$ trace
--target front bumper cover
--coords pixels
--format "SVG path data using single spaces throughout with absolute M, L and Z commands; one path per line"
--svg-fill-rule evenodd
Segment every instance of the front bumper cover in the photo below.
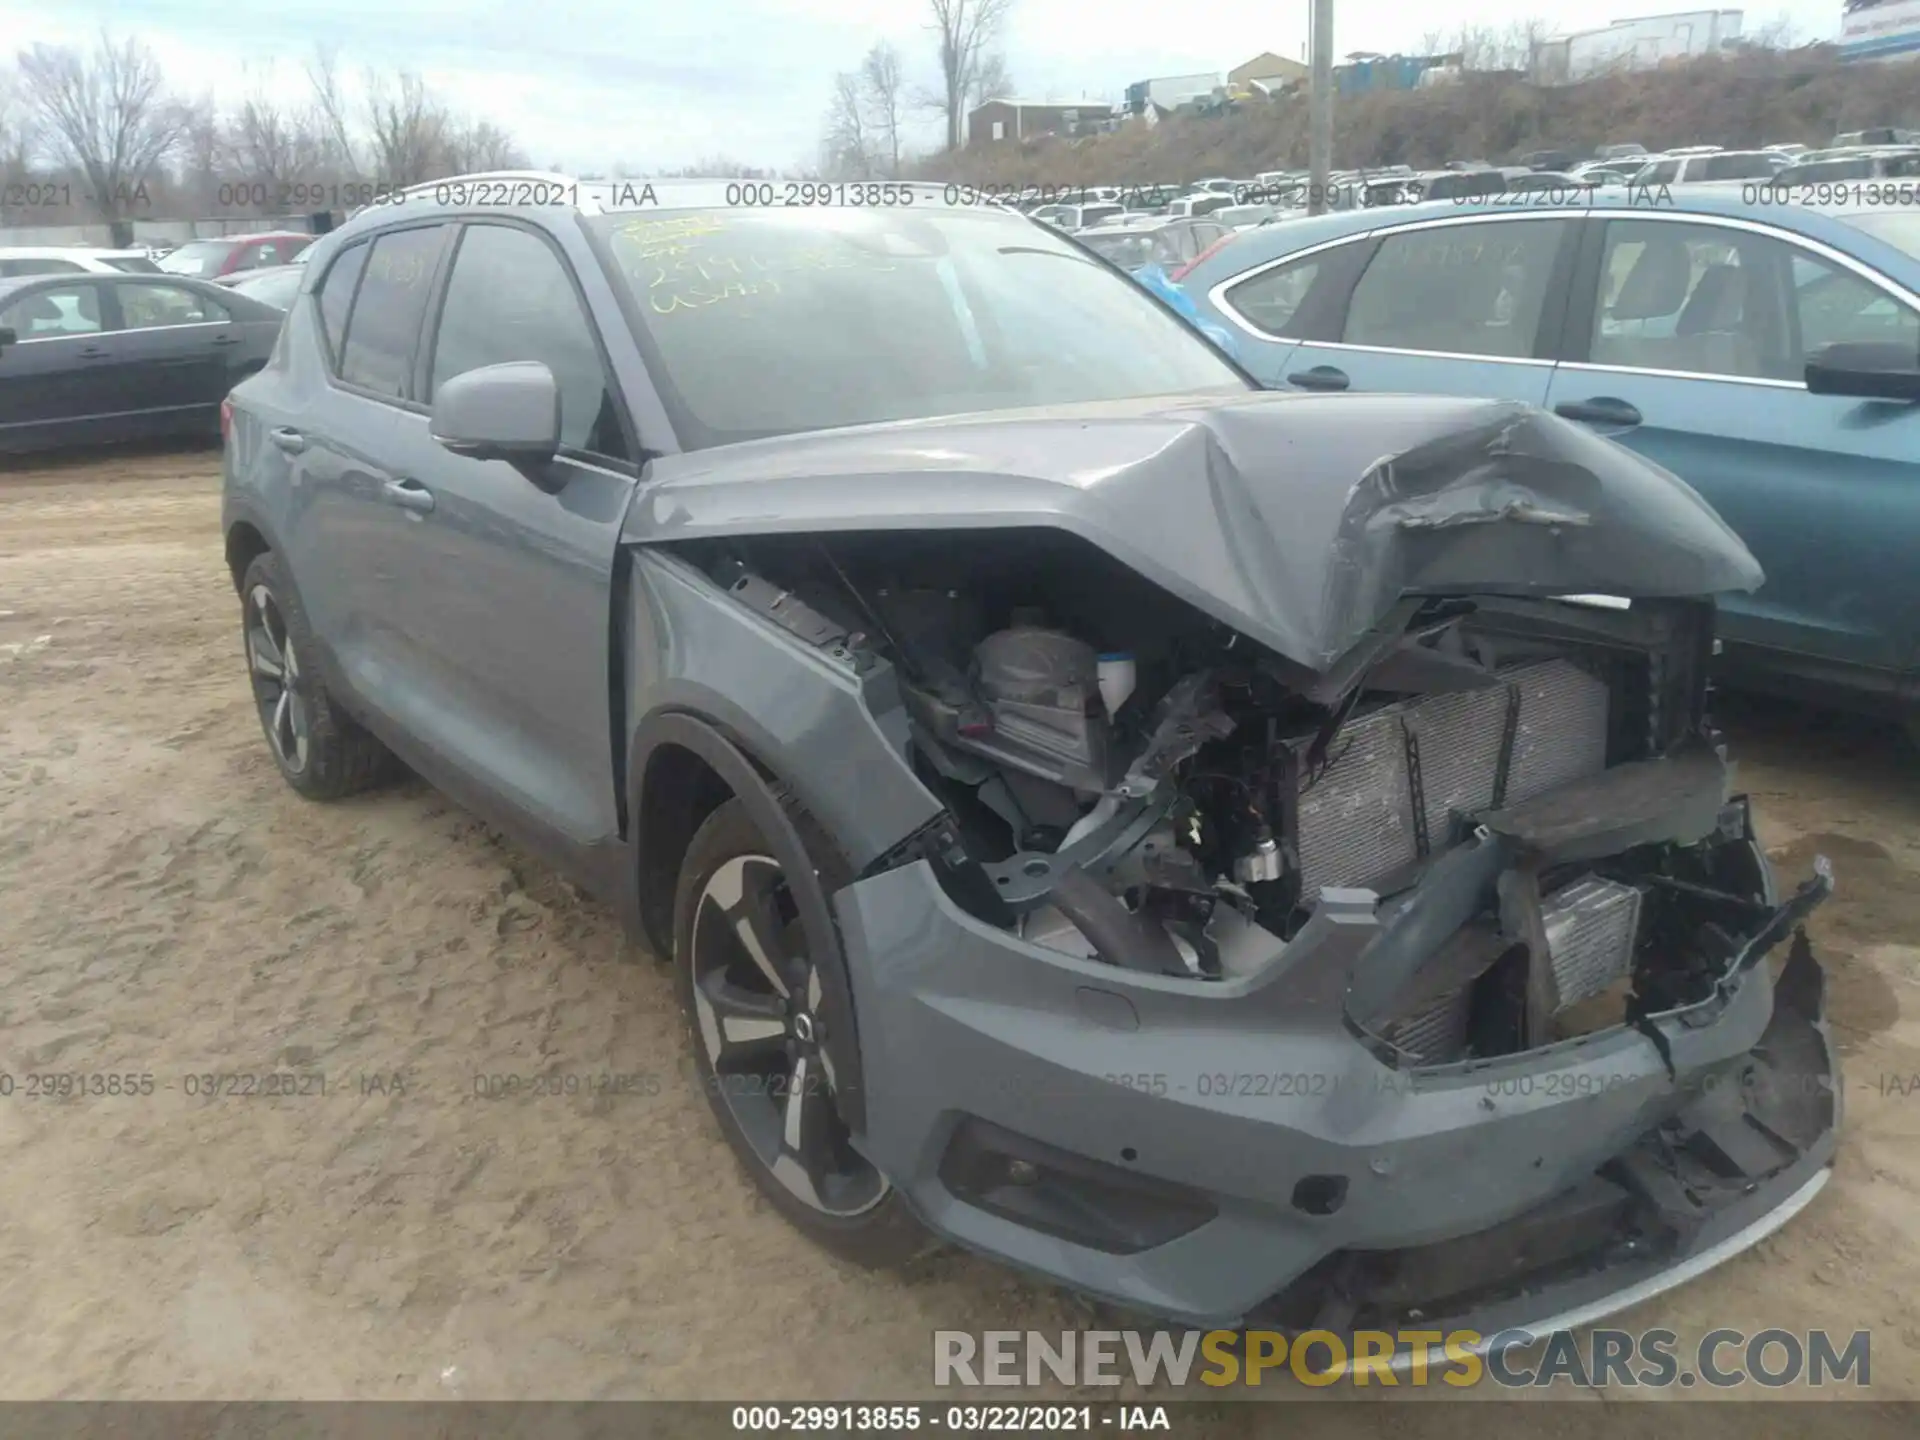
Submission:
M 1307 928 L 1252 971 L 1210 985 L 1116 969 L 1022 942 L 965 914 L 922 860 L 853 884 L 834 897 L 860 1017 L 868 1124 L 859 1142 L 933 1231 L 956 1243 L 1160 1320 L 1207 1327 L 1448 1328 L 1539 1333 L 1605 1316 L 1691 1278 L 1763 1238 L 1811 1200 L 1829 1173 L 1842 1093 L 1824 1015 L 1824 977 L 1801 931 L 1776 982 L 1754 945 L 1702 1005 L 1527 1053 L 1436 1070 L 1392 1070 L 1342 1019 L 1347 977 L 1383 925 L 1371 893 L 1327 891 Z M 987 1134 L 1023 1137 L 1045 1176 L 1048 1156 L 1073 1156 L 1088 1171 L 1136 1178 L 1128 1204 L 1186 1206 L 1187 1226 L 1164 1240 L 1143 1220 L 1138 1243 L 1081 1243 L 1066 1229 L 956 1191 L 955 1149 Z M 1767 943 L 1783 937 L 1831 886 L 1824 871 L 1764 926 Z

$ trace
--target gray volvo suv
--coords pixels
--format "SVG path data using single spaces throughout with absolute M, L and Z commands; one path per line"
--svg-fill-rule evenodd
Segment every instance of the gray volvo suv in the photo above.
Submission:
M 803 1232 L 861 1262 L 897 1262 L 937 1236 L 1162 1319 L 1287 1327 L 1550 1328 L 1605 1314 L 1695 1275 L 1785 1223 L 1827 1179 L 1841 1107 L 1819 969 L 1800 923 L 1832 886 L 1825 862 L 1788 894 L 1777 889 L 1705 706 L 1715 596 L 1761 580 L 1744 546 L 1684 483 L 1581 427 L 1506 401 L 1264 393 L 1147 292 L 1068 236 L 931 186 L 842 186 L 815 206 L 774 185 L 597 186 L 525 179 L 442 183 L 368 210 L 317 243 L 270 364 L 232 394 L 225 420 L 225 540 L 264 737 L 291 787 L 321 801 L 374 785 L 402 761 L 602 895 L 675 971 L 700 1084 L 744 1171 Z

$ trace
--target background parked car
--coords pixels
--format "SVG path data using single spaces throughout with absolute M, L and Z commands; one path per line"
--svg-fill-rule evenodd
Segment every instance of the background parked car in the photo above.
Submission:
M 1873 127 L 1835 135 L 1833 142 L 1833 147 L 1884 146 L 1920 143 L 1920 131 L 1893 127 Z
M 1207 218 L 1213 222 L 1235 231 L 1251 228 L 1277 219 L 1283 213 L 1272 204 L 1249 204 L 1228 207 L 1215 211 Z
M 104 249 L 85 247 L 0 247 L 0 280 L 39 274 L 80 273 L 108 274 L 123 273 L 159 273 L 158 267 L 143 251 Z
M 257 234 L 235 235 L 189 241 L 168 254 L 158 266 L 167 273 L 209 280 L 239 271 L 264 268 L 288 263 L 314 241 L 314 235 L 298 232 L 266 232 Z
M 1783 168 L 1774 178 L 1781 187 L 1786 187 L 1889 178 L 1920 178 L 1920 147 L 1908 147 L 1861 150 L 1840 156 L 1806 161 Z
M 1237 328 L 1246 366 L 1266 384 L 1311 390 L 1434 392 L 1521 400 L 1578 420 L 1671 469 L 1698 489 L 1748 544 L 1768 576 L 1758 593 L 1724 597 L 1721 624 L 1729 668 L 1769 688 L 1807 690 L 1866 709 L 1920 706 L 1920 371 L 1920 209 L 1857 204 L 1852 210 L 1742 203 L 1737 193 L 1702 187 L 1655 208 L 1596 198 L 1591 207 L 1429 205 L 1292 221 L 1243 233 L 1181 278 L 1203 313 Z
M 297 263 L 242 272 L 227 276 L 216 282 L 229 291 L 272 306 L 283 311 L 291 307 L 305 273 L 304 265 Z
M 1160 224 L 1078 232 L 1074 238 L 1124 269 L 1135 272 L 1154 264 L 1171 273 L 1182 270 L 1214 245 L 1235 232 L 1213 216 L 1197 220 L 1175 220 Z
M 1686 147 L 1652 160 L 1635 173 L 1632 184 L 1641 186 L 1718 181 L 1745 181 L 1770 179 L 1791 162 L 1780 152 L 1765 150 L 1727 151 L 1714 148 Z
M 1061 230 L 1073 231 L 1123 214 L 1124 206 L 1111 202 L 1097 202 L 1084 204 L 1059 204 L 1039 206 L 1030 212 L 1033 218 Z
M 0 452 L 181 434 L 217 435 L 219 405 L 235 382 L 263 366 L 278 334 L 283 312 L 245 296 L 185 277 L 117 274 L 43 275 L 0 281 Z

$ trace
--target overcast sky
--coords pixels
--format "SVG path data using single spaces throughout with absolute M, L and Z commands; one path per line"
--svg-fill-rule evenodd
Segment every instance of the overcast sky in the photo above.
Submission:
M 302 62 L 318 43 L 332 46 L 344 68 L 415 69 L 454 105 L 514 133 L 536 162 L 592 171 L 623 162 L 634 175 L 723 155 L 751 164 L 785 168 L 814 162 L 834 71 L 853 68 L 870 45 L 883 37 L 900 47 L 916 91 L 931 87 L 937 74 L 923 0 L 500 0 L 0 0 L 0 45 L 88 44 L 104 24 L 148 42 L 181 89 L 230 103 L 261 83 L 303 98 Z M 1224 71 L 1264 51 L 1302 56 L 1308 1 L 1214 0 L 1178 7 L 1133 0 L 1015 0 L 1003 47 L 1016 92 L 1025 99 L 1117 99 L 1128 82 L 1159 75 Z M 1401 0 L 1340 0 L 1335 50 L 1413 51 L 1430 31 L 1539 18 L 1565 30 L 1684 7 L 1654 3 L 1605 12 L 1574 0 L 1447 0 L 1416 6 Z M 1748 31 L 1785 18 L 1803 40 L 1838 37 L 1841 0 L 1771 0 L 1744 15 Z M 921 121 L 929 142 L 940 126 Z

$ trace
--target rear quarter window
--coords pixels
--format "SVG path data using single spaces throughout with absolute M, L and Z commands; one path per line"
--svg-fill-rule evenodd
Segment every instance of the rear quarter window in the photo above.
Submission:
M 321 329 L 333 368 L 339 369 L 341 348 L 354 295 L 367 259 L 369 247 L 365 241 L 345 248 L 332 264 L 318 292 Z

